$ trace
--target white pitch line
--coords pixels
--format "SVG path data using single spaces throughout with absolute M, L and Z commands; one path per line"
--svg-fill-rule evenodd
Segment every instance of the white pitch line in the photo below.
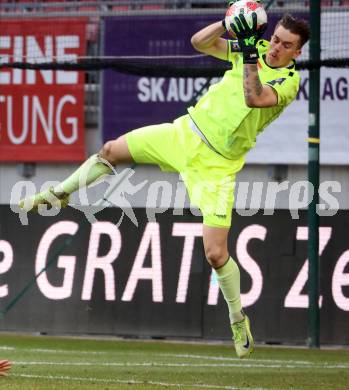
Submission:
M 247 388 L 228 386 L 211 385 L 202 383 L 198 384 L 169 383 L 165 382 L 147 381 L 142 381 L 130 379 L 123 380 L 111 379 L 105 379 L 89 377 L 81 377 L 59 376 L 54 376 L 50 375 L 46 376 L 42 375 L 22 374 L 11 374 L 11 376 L 26 378 L 39 379 L 57 380 L 76 381 L 97 382 L 104 383 L 112 383 L 127 384 L 154 385 L 166 387 L 176 387 L 181 389 L 187 387 L 205 389 L 215 389 L 238 390 L 247 390 Z M 248 390 L 263 390 L 263 388 L 250 388 L 249 386 Z
M 207 355 L 203 355 L 183 354 L 168 354 L 162 353 L 164 354 L 159 354 L 159 356 L 163 356 L 180 358 L 197 359 L 209 360 L 226 361 L 241 361 L 241 359 L 234 357 L 211 356 Z M 269 363 L 267 362 L 276 363 L 284 363 L 305 364 L 313 364 L 312 362 L 308 361 L 295 360 L 267 359 L 260 359 L 250 358 L 255 362 Z
M 55 354 L 59 353 L 66 354 L 83 354 L 94 355 L 115 354 L 119 354 L 126 355 L 125 351 L 120 352 L 116 350 L 108 351 L 99 351 L 77 350 L 48 349 L 40 348 L 21 348 L 9 346 L 0 346 L 0 350 L 13 350 L 13 351 L 17 350 L 23 352 L 47 353 L 51 353 Z M 207 356 L 209 355 L 180 354 L 168 354 L 165 353 L 161 354 L 156 354 L 156 356 L 162 356 L 179 358 L 198 359 L 208 360 L 227 361 L 233 361 L 244 362 L 240 359 L 235 357 Z M 261 359 L 256 359 L 252 358 L 253 362 L 269 363 L 278 363 L 301 364 L 318 364 L 308 361 L 293 360 Z M 135 352 L 126 352 L 131 355 L 135 354 L 139 355 L 143 353 L 138 351 Z M 149 356 L 152 353 L 144 352 L 145 355 Z
M 8 351 L 17 349 L 15 347 L 7 346 L 0 346 L 0 349 L 3 350 Z
M 333 365 L 329 364 L 321 365 L 309 365 L 305 364 L 299 365 L 285 364 L 265 364 L 259 363 L 256 364 L 252 361 L 244 364 L 234 363 L 205 364 L 201 363 L 194 364 L 186 363 L 173 363 L 149 362 L 142 362 L 138 363 L 130 362 L 107 362 L 109 363 L 101 362 L 69 362 L 39 361 L 13 361 L 14 364 L 25 365 L 31 365 L 74 366 L 89 366 L 112 367 L 194 367 L 223 367 L 256 368 L 280 368 L 303 369 L 337 369 L 341 368 L 345 369 L 349 369 L 349 364 Z
M 312 365 L 325 364 L 323 365 L 330 364 L 325 362 L 322 363 L 309 361 L 299 360 L 293 360 L 271 359 L 266 359 L 250 358 L 252 359 L 242 361 L 241 359 L 233 357 L 227 357 L 215 356 L 203 355 L 181 354 L 158 354 L 158 356 L 162 356 L 193 359 L 211 360 L 222 361 L 232 361 L 249 362 L 253 361 L 254 362 L 267 363 L 294 364 L 301 365 L 305 364 Z
M 60 353 L 70 354 L 73 353 L 82 354 L 101 355 L 105 354 L 114 353 L 114 351 L 98 351 L 76 350 L 70 350 L 66 349 L 66 350 L 55 349 L 33 348 L 21 348 L 6 346 L 0 346 L 0 350 L 17 351 L 29 352 L 44 353 L 55 353 L 53 354 Z
M 281 367 L 296 368 L 296 365 L 307 365 L 315 368 L 319 367 L 324 368 L 349 368 L 349 365 L 338 363 L 329 363 L 323 362 L 323 363 L 300 360 L 263 359 L 257 359 L 253 358 L 248 360 L 244 360 L 234 357 L 211 356 L 207 355 L 181 354 L 168 354 L 165 353 L 161 354 L 156 354 L 156 356 L 172 357 L 177 358 L 209 360 L 215 361 L 238 362 L 240 363 L 230 367 L 258 367 L 256 363 L 272 363 L 272 365 L 259 366 L 263 367 L 277 368 Z M 0 350 L 42 353 L 54 353 L 71 354 L 104 355 L 108 354 L 115 355 L 121 354 L 124 356 L 126 355 L 125 351 L 120 352 L 116 350 L 108 351 L 69 350 L 36 348 L 20 348 L 11 346 L 1 345 Z M 129 355 L 137 354 L 138 357 L 142 352 L 138 351 L 126 353 Z M 148 356 L 152 353 L 143 353 Z M 218 367 L 223 365 L 219 364 Z

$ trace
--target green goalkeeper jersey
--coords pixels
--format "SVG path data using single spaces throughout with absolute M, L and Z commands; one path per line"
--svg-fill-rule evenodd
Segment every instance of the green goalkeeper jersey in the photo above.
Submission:
M 257 135 L 271 122 L 278 117 L 288 104 L 292 102 L 296 96 L 299 86 L 300 78 L 294 63 L 286 68 L 271 68 L 265 62 L 265 55 L 268 48 L 269 42 L 261 39 L 257 44 L 259 54 L 258 67 L 258 73 L 262 84 L 270 85 L 277 92 L 278 102 L 274 107 L 258 108 L 248 107 L 245 102 L 243 86 L 243 55 L 232 51 L 233 41 L 229 41 L 228 48 L 228 59 L 232 64 L 232 69 L 227 71 L 220 82 L 211 86 L 208 91 L 198 102 L 195 106 L 188 109 L 189 115 L 209 146 L 228 159 L 237 159 L 241 157 L 255 145 Z

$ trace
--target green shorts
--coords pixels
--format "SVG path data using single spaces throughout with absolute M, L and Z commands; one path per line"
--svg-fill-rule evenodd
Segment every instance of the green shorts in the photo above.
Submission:
M 190 127 L 190 117 L 186 115 L 177 119 L 172 123 L 148 126 L 131 131 L 125 136 L 131 155 L 136 163 L 156 164 L 164 171 L 180 172 L 187 189 L 191 203 L 199 207 L 203 215 L 203 221 L 206 226 L 217 227 L 230 227 L 234 196 L 235 175 L 244 166 L 244 159 L 232 160 L 227 159 L 210 149 Z

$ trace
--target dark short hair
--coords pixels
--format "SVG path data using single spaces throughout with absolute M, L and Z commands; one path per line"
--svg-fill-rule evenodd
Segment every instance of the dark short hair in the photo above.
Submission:
M 280 25 L 291 32 L 292 33 L 297 35 L 300 37 L 299 42 L 300 49 L 309 39 L 310 35 L 310 30 L 308 22 L 304 20 L 295 18 L 290 14 L 288 13 L 283 15 L 282 19 L 279 20 L 276 26 L 276 28 L 280 26 Z

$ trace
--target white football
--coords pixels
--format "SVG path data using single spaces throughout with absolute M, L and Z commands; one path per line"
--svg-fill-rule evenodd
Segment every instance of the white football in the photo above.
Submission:
M 236 2 L 227 9 L 226 15 L 226 19 L 225 19 L 228 30 L 230 30 L 230 22 L 234 22 L 234 17 L 240 15 L 238 14 L 243 14 L 248 24 L 252 27 L 252 14 L 254 11 L 257 15 L 257 30 L 261 26 L 267 23 L 267 14 L 262 4 L 258 2 L 249 0 L 241 0 Z

